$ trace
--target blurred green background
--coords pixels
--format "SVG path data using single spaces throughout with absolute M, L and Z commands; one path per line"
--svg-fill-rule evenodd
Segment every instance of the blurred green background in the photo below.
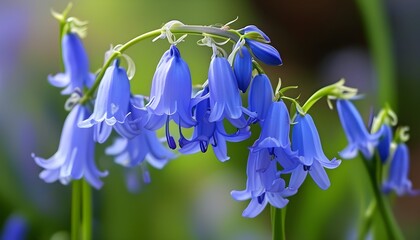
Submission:
M 300 93 L 302 101 L 319 88 L 345 77 L 348 85 L 359 88 L 366 98 L 356 103 L 367 122 L 370 109 L 381 107 L 372 105 L 379 84 L 373 67 L 361 16 L 355 2 L 350 0 L 289 1 L 223 0 L 131 1 L 92 0 L 88 1 L 75 1 L 70 15 L 89 22 L 88 35 L 84 43 L 90 58 L 91 70 L 95 71 L 102 65 L 105 52 L 110 46 L 125 42 L 139 34 L 158 28 L 168 21 L 176 19 L 188 24 L 210 25 L 218 23 L 223 24 L 240 17 L 231 27 L 238 28 L 254 23 L 269 36 L 283 58 L 284 64 L 280 67 L 263 66 L 275 86 L 279 77 L 285 85 L 300 85 L 294 96 Z M 60 91 L 47 83 L 47 76 L 60 71 L 58 24 L 51 16 L 50 9 L 63 10 L 68 1 L 39 0 L 35 1 L 0 0 L 0 157 L 0 228 L 11 214 L 19 214 L 27 220 L 30 239 L 48 239 L 65 235 L 70 225 L 70 186 L 43 183 L 38 177 L 40 170 L 30 156 L 32 152 L 48 158 L 56 151 L 63 122 L 66 116 L 63 106 L 66 99 L 60 95 Z M 108 169 L 110 173 L 102 189 L 94 192 L 94 239 L 271 239 L 268 209 L 254 219 L 245 219 L 240 215 L 249 202 L 235 202 L 230 196 L 230 190 L 245 188 L 247 149 L 258 135 L 254 133 L 253 138 L 247 141 L 228 145 L 230 160 L 225 163 L 218 162 L 212 152 L 181 157 L 171 162 L 162 170 L 151 169 L 152 183 L 143 187 L 139 193 L 129 193 L 125 187 L 124 170 L 103 153 L 104 148 L 110 145 L 111 141 L 97 147 L 96 159 L 101 169 Z M 288 207 L 286 228 L 289 239 L 354 239 L 358 218 L 368 201 L 370 190 L 360 159 L 343 162 L 339 168 L 328 172 L 333 186 L 327 191 L 320 190 L 309 177 L 296 196 L 291 197 Z M 420 188 L 420 161 L 420 114 L 415 112 L 418 106 L 420 39 L 419 20 L 420 2 L 413 0 L 389 0 L 383 2 L 390 27 L 397 73 L 398 112 L 401 125 L 409 125 L 411 130 L 411 178 L 415 187 Z M 169 46 L 166 41 L 145 41 L 127 52 L 136 63 L 137 73 L 131 82 L 133 92 L 147 95 L 156 65 L 162 54 Z M 320 102 L 311 113 L 318 127 L 326 155 L 333 158 L 347 144 L 336 113 L 328 109 L 325 102 Z M 413 197 L 403 197 L 395 200 L 394 212 L 407 239 L 420 239 L 420 199 Z M 194 45 L 198 38 L 188 37 L 186 42 L 179 45 L 182 56 L 189 63 L 194 83 L 201 83 L 206 79 L 211 50 Z

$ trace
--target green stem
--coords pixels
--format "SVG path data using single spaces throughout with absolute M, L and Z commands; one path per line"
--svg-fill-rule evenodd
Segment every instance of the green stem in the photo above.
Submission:
M 358 237 L 357 239 L 361 240 L 365 240 L 368 233 L 371 228 L 373 220 L 373 217 L 376 211 L 376 201 L 373 199 L 372 198 L 368 207 L 363 215 L 362 219 L 361 220 L 361 224 L 359 230 Z
M 272 240 L 286 240 L 285 227 L 286 207 L 282 208 L 278 208 L 271 206 L 271 212 L 272 232 Z
M 80 180 L 76 180 L 72 182 L 72 196 L 71 217 L 71 240 L 78 240 L 80 235 L 80 222 L 81 201 L 81 197 L 82 191 L 81 186 L 82 188 L 81 182 Z
M 381 191 L 380 186 L 378 183 L 378 171 L 377 167 L 374 167 L 375 162 L 381 161 L 376 157 L 371 160 L 363 159 L 364 164 L 369 176 L 370 181 L 374 195 L 374 199 L 376 203 L 377 207 L 385 226 L 389 239 L 398 240 L 402 240 L 404 238 L 399 228 L 395 219 L 388 201 L 385 196 Z
M 318 101 L 324 97 L 328 97 L 328 98 L 332 97 L 336 99 L 348 99 L 355 96 L 357 93 L 357 89 L 348 87 L 344 85 L 346 80 L 342 79 L 337 82 L 333 84 L 324 87 L 315 92 L 305 103 L 301 108 L 301 110 L 305 113 L 307 113 L 312 106 Z
M 82 230 L 82 239 L 84 240 L 88 240 L 92 239 L 92 196 L 90 184 L 83 180 L 82 187 L 83 192 L 82 197 L 83 205 L 82 214 L 83 212 L 82 219 L 82 225 L 83 223 Z
M 395 73 L 395 65 L 392 50 L 392 41 L 390 33 L 389 25 L 387 21 L 384 1 L 378 0 L 357 0 L 356 3 L 358 4 L 363 20 L 365 27 L 365 31 L 367 35 L 374 63 L 378 76 L 378 80 L 377 89 L 378 87 L 377 105 L 381 105 L 387 101 L 395 111 L 396 109 L 397 103 Z
M 134 45 L 146 39 L 156 37 L 162 33 L 162 29 L 158 29 L 145 33 L 134 38 L 129 41 L 121 46 L 118 50 L 118 52 L 114 51 L 97 74 L 94 85 L 88 90 L 84 96 L 80 101 L 81 105 L 85 103 L 91 98 L 98 87 L 104 75 L 106 70 L 117 57 L 129 48 Z M 174 34 L 181 34 L 200 35 L 207 34 L 212 36 L 221 38 L 225 39 L 229 39 L 236 42 L 240 40 L 240 34 L 235 31 L 231 30 L 227 30 L 219 28 L 207 26 L 185 25 L 180 26 L 174 26 L 169 30 Z

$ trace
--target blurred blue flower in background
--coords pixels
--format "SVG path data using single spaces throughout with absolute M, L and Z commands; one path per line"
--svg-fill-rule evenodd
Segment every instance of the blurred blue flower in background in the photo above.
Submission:
M 16 214 L 12 214 L 14 215 L 9 216 L 3 227 L 2 231 L 0 235 L 0 240 L 23 240 L 27 239 L 28 226 L 27 221 L 21 216 Z
M 361 117 L 359 113 L 352 103 L 348 100 L 337 100 L 337 111 L 339 115 L 340 120 L 345 133 L 348 140 L 348 146 L 339 153 L 342 158 L 349 159 L 356 157 L 359 149 L 363 155 L 367 159 L 371 159 L 373 155 L 375 148 L 378 143 L 382 133 L 381 130 L 371 135 L 366 128 Z
M 407 145 L 403 143 L 398 144 L 392 159 L 387 179 L 385 181 L 383 184 L 383 191 L 386 193 L 390 193 L 391 191 L 395 192 L 398 196 L 407 195 L 416 195 L 420 194 L 420 190 L 412 190 L 412 182 L 408 179 L 409 171 L 409 163 L 410 159 L 409 152 Z
M 380 159 L 381 159 L 382 163 L 386 163 L 390 155 L 391 149 L 391 144 L 393 140 L 393 137 L 391 125 L 385 124 L 383 125 L 382 126 L 382 135 L 380 139 L 377 147 Z

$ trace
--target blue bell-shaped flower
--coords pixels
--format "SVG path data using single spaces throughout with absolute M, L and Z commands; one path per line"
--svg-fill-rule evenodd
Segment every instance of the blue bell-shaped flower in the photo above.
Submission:
M 325 190 L 331 185 L 327 174 L 324 168 L 333 169 L 340 165 L 341 161 L 334 158 L 330 161 L 324 154 L 318 132 L 312 118 L 309 114 L 302 115 L 298 113 L 295 120 L 296 123 L 293 125 L 292 134 L 292 150 L 297 152 L 301 163 L 292 172 L 291 179 L 288 186 L 293 189 L 298 189 L 305 179 L 308 172 L 319 187 Z
M 192 138 L 188 140 L 181 136 L 180 144 L 181 146 L 180 152 L 184 154 L 190 154 L 198 152 L 206 152 L 210 143 L 212 146 L 217 159 L 223 162 L 229 159 L 227 152 L 227 141 L 232 142 L 237 142 L 242 141 L 250 137 L 251 133 L 248 126 L 239 130 L 233 134 L 227 134 L 222 121 L 214 122 L 209 122 L 210 108 L 209 98 L 207 98 L 198 103 L 195 108 L 195 116 L 198 124 L 195 126 Z M 208 88 L 206 88 L 198 95 L 205 96 L 208 92 Z
M 403 143 L 399 143 L 392 158 L 391 164 L 389 169 L 389 173 L 387 178 L 383 184 L 383 191 L 386 193 L 393 191 L 399 196 L 406 195 L 416 195 L 420 194 L 420 190 L 412 190 L 412 182 L 408 179 L 409 171 L 409 163 L 410 159 L 409 152 L 407 145 Z
M 270 80 L 266 74 L 258 74 L 253 78 L 250 89 L 248 97 L 249 111 L 257 113 L 257 118 L 253 121 L 258 121 L 262 123 L 263 122 L 270 107 L 273 101 L 274 95 L 272 86 Z
M 117 59 L 112 66 L 108 67 L 99 86 L 97 95 L 94 106 L 94 110 L 89 118 L 79 123 L 79 127 L 84 128 L 88 128 L 95 125 L 95 138 L 99 143 L 103 143 L 109 136 L 113 126 L 117 123 L 123 123 L 129 113 L 130 89 L 129 79 L 125 70 L 119 66 L 119 62 Z
M 252 75 L 252 58 L 250 53 L 246 46 L 245 46 L 240 42 L 239 42 L 235 45 L 234 50 L 237 48 L 237 49 L 233 62 L 233 67 L 236 79 L 238 83 L 238 88 L 244 93 L 245 93 L 251 81 Z
M 374 134 L 370 134 L 367 130 L 365 126 L 359 113 L 352 103 L 348 100 L 337 100 L 337 109 L 341 123 L 349 143 L 345 149 L 340 152 L 340 155 L 342 158 L 349 159 L 356 157 L 359 149 L 363 155 L 367 159 L 372 159 L 375 148 L 378 144 L 380 138 L 383 133 L 380 131 Z
M 240 122 L 236 121 L 242 117 L 242 101 L 239 93 L 238 86 L 234 73 L 227 59 L 223 57 L 214 56 L 211 61 L 208 76 L 208 82 L 210 97 L 210 111 L 209 122 L 215 122 L 220 121 L 226 118 L 235 126 L 239 128 L 245 127 Z
M 254 152 L 250 151 L 247 166 L 247 177 L 246 189 L 241 191 L 232 191 L 231 194 L 234 199 L 238 201 L 243 201 L 251 198 L 251 200 L 247 208 L 243 211 L 242 216 L 251 218 L 255 217 L 262 212 L 268 203 L 277 208 L 282 208 L 287 205 L 289 200 L 284 197 L 292 196 L 285 187 L 285 181 L 280 176 L 277 170 L 277 161 L 273 161 L 269 152 L 265 150 L 260 150 L 262 151 Z
M 393 139 L 392 128 L 388 124 L 384 124 L 382 127 L 382 135 L 379 140 L 378 146 L 377 147 L 380 159 L 381 159 L 382 163 L 386 163 L 386 162 L 388 159 L 390 154 L 391 144 Z
M 72 93 L 78 88 L 81 92 L 84 87 L 91 87 L 94 79 L 94 75 L 89 72 L 89 66 L 88 57 L 81 40 L 79 36 L 75 33 L 70 33 L 65 34 L 62 38 L 62 55 L 65 72 L 63 73 L 59 73 L 53 76 L 48 76 L 48 79 L 51 85 L 58 87 L 65 87 L 65 89 L 61 92 L 64 96 Z
M 94 187 L 99 189 L 103 184 L 99 177 L 105 177 L 108 173 L 99 171 L 95 164 L 94 155 L 94 148 L 95 144 L 93 140 L 93 128 L 80 128 L 76 125 L 88 116 L 88 111 L 83 105 L 75 105 L 65 120 L 58 150 L 50 159 L 41 158 L 33 155 L 35 162 L 41 167 L 45 169 L 40 173 L 40 178 L 49 183 L 58 180 L 64 184 L 68 184 L 71 180 L 84 178 Z
M 190 103 L 192 94 L 192 82 L 189 68 L 186 62 L 181 57 L 179 50 L 175 45 L 171 45 L 170 49 L 164 53 L 157 67 L 153 78 L 150 96 L 150 101 L 146 107 L 152 114 L 159 118 L 165 118 L 169 116 L 176 121 L 179 121 L 182 127 L 193 127 L 196 123 L 192 116 Z M 154 126 L 154 128 L 159 128 L 166 122 L 156 119 L 154 123 L 159 122 L 159 124 Z M 154 125 L 153 123 L 148 123 L 149 126 Z
M 246 43 L 250 48 L 255 57 L 266 64 L 271 65 L 280 65 L 282 64 L 282 60 L 279 53 L 275 48 L 268 44 L 270 40 L 267 35 L 255 26 L 251 25 L 244 28 L 240 30 L 240 34 L 245 34 L 251 32 L 256 32 L 260 34 L 263 38 L 264 42 L 249 38 L 245 38 Z

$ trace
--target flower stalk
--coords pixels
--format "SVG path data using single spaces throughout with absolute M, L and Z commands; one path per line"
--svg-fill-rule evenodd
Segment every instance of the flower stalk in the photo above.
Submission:
M 77 240 L 79 239 L 80 231 L 80 223 L 81 215 L 80 217 L 81 209 L 81 203 L 82 191 L 81 184 L 82 184 L 81 180 L 76 180 L 72 182 L 72 196 L 71 217 L 71 240 Z
M 114 50 L 98 73 L 97 73 L 95 81 L 92 87 L 88 90 L 80 101 L 81 105 L 85 103 L 91 98 L 98 87 L 105 73 L 105 71 L 117 57 L 119 57 L 121 54 L 132 46 L 146 39 L 153 38 L 158 36 L 162 34 L 165 29 L 161 28 L 140 35 L 132 39 L 119 47 L 117 51 Z M 232 30 L 225 30 L 225 29 L 208 26 L 186 25 L 177 25 L 170 28 L 170 32 L 176 34 L 203 35 L 205 34 L 224 39 L 229 39 L 235 42 L 239 41 L 241 35 L 237 32 Z
M 83 180 L 81 184 L 82 184 L 82 204 L 83 202 L 82 211 L 82 239 L 85 240 L 91 240 L 92 238 L 92 196 L 91 187 L 88 182 Z
M 374 165 L 381 165 L 380 160 L 377 156 L 376 153 L 372 161 L 362 158 L 365 167 L 368 173 L 370 182 L 373 192 L 373 197 L 375 198 L 371 200 L 377 203 L 366 210 L 372 212 L 372 216 L 375 211 L 375 206 L 380 215 L 383 220 L 384 225 L 387 232 L 387 236 L 389 236 L 389 239 L 398 240 L 403 240 L 404 238 L 399 228 L 392 212 L 392 210 L 386 197 L 382 192 L 378 183 L 378 178 L 380 177 L 379 172 L 382 172 Z M 369 221 L 366 221 L 366 224 L 369 224 Z M 379 164 L 376 163 L 379 162 Z
M 357 89 L 348 87 L 344 85 L 346 80 L 342 79 L 335 83 L 327 86 L 320 89 L 311 96 L 305 103 L 302 107 L 303 113 L 307 113 L 312 106 L 318 101 L 324 97 L 327 97 L 328 103 L 330 107 L 332 106 L 330 102 L 331 99 L 350 99 L 356 96 L 357 92 Z
M 273 206 L 271 206 L 271 212 L 272 232 L 272 240 L 286 240 L 285 227 L 286 210 L 286 206 L 283 208 L 277 208 Z

